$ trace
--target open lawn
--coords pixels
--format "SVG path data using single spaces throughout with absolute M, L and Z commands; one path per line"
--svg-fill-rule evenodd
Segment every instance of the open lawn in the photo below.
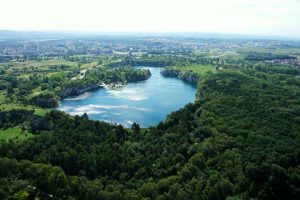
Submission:
M 5 96 L 4 91 L 0 91 L 0 104 L 5 102 Z
M 27 78 L 34 73 L 37 74 L 45 74 L 49 75 L 51 73 L 58 71 L 69 71 L 73 70 L 78 67 L 78 62 L 73 62 L 62 59 L 52 58 L 54 59 L 44 60 L 35 60 L 17 61 L 13 61 L 6 63 L 1 64 L 0 66 L 2 66 L 7 69 L 6 73 L 10 73 L 18 76 L 23 78 Z M 63 68 L 59 67 L 63 65 Z
M 31 133 L 27 131 L 24 131 L 22 132 L 21 128 L 17 127 L 13 127 L 13 128 L 4 129 L 0 129 L 0 140 L 7 140 L 12 139 L 23 140 L 34 137 L 35 136 Z
M 203 75 L 208 72 L 215 72 L 216 70 L 214 66 L 208 65 L 191 65 L 189 66 L 177 66 L 167 67 L 167 69 L 175 70 L 179 70 L 184 73 L 189 72 L 198 74 Z
M 6 111 L 14 109 L 22 109 L 31 110 L 35 110 L 35 113 L 33 114 L 40 116 L 45 116 L 46 114 L 46 113 L 50 112 L 50 109 L 46 109 L 38 107 L 32 106 L 27 105 L 27 106 L 19 104 L 8 104 L 2 103 L 4 104 L 0 104 L 0 110 Z
M 9 62 L 9 64 L 10 64 L 14 67 L 18 66 L 19 67 L 45 67 L 58 65 L 65 64 L 63 65 L 73 66 L 77 66 L 77 62 L 73 62 L 62 59 L 57 59 L 53 58 L 55 59 L 41 60 L 28 60 L 20 62 L 14 61 Z

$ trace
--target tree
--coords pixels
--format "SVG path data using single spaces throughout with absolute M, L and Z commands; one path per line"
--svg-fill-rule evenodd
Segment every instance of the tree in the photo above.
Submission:
M 139 137 L 141 128 L 140 127 L 137 123 L 134 122 L 131 127 L 131 128 L 133 131 L 134 135 L 136 138 Z
M 12 86 L 10 85 L 8 86 L 7 87 L 7 96 L 12 96 L 10 95 L 14 94 L 14 90 Z

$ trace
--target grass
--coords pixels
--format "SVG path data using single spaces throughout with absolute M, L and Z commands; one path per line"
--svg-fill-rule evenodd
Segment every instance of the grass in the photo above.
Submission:
M 28 60 L 20 62 L 21 61 L 11 61 L 7 63 L 4 63 L 3 66 L 9 66 L 9 67 L 6 71 L 7 73 L 16 74 L 19 76 L 17 77 L 27 78 L 34 73 L 37 74 L 45 74 L 49 75 L 54 72 L 59 71 L 65 71 L 63 72 L 71 71 L 77 68 L 78 68 L 78 62 L 73 62 L 62 59 L 52 58 L 54 59 L 44 60 Z M 49 69 L 53 66 L 57 66 L 55 65 L 65 65 L 70 67 L 63 70 L 59 69 L 55 71 L 52 70 L 54 69 Z
M 57 59 L 53 58 L 55 59 L 44 60 L 38 61 L 40 60 L 28 60 L 21 62 L 16 61 L 12 61 L 6 64 L 10 66 L 9 69 L 9 71 L 21 69 L 25 68 L 33 70 L 33 71 L 38 70 L 40 71 L 38 72 L 47 72 L 52 73 L 49 70 L 51 66 L 62 65 L 66 65 L 70 67 L 68 68 L 61 71 L 64 71 L 70 71 L 74 69 L 78 68 L 78 64 L 80 62 L 73 61 L 75 62 L 64 60 L 66 59 Z M 97 65 L 98 62 L 94 61 L 91 62 L 83 64 L 79 67 L 79 69 L 87 69 Z M 22 78 L 23 77 L 27 75 L 29 75 L 32 73 L 27 73 L 26 75 L 22 74 Z M 60 71 L 62 70 L 59 69 L 57 70 Z
M 95 66 L 97 66 L 98 62 L 89 62 L 91 63 L 86 63 L 81 65 L 80 69 L 87 69 L 91 68 Z
M 18 127 L 14 127 L 12 128 L 4 129 L 0 129 L 0 140 L 8 140 L 12 139 L 23 140 L 34 137 L 34 135 L 26 130 L 22 132 L 22 129 Z
M 214 66 L 206 65 L 192 65 L 188 66 L 176 66 L 168 67 L 168 69 L 177 70 L 179 70 L 184 73 L 187 72 L 195 73 L 198 74 L 203 75 L 207 73 L 208 72 L 215 72 L 215 70 L 216 70 Z
M 0 104 L 5 102 L 5 93 L 4 95 L 5 92 L 4 91 L 0 91 Z
M 245 53 L 252 51 L 258 52 L 261 53 L 267 53 L 271 52 L 273 54 L 282 54 L 295 55 L 299 55 L 300 51 L 300 48 L 282 48 L 284 47 L 278 48 L 272 48 L 264 47 L 251 46 L 247 47 L 245 47 L 239 51 Z
M 40 60 L 27 60 L 22 62 L 18 62 L 14 61 L 10 62 L 14 67 L 36 67 L 41 68 L 58 65 L 62 64 L 74 67 L 77 66 L 77 62 L 65 61 L 67 60 L 61 59 L 57 59 L 53 58 L 55 59 L 44 60 L 38 61 Z
M 51 109 L 47 109 L 33 106 L 29 105 L 25 106 L 26 105 L 16 104 L 7 104 L 3 103 L 5 104 L 0 104 L 0 110 L 6 111 L 16 109 L 34 110 L 35 110 L 35 113 L 33 114 L 40 116 L 45 116 L 49 111 L 50 113 Z
M 35 113 L 33 114 L 40 116 L 44 116 L 51 111 L 50 110 L 50 109 L 36 108 L 35 109 Z

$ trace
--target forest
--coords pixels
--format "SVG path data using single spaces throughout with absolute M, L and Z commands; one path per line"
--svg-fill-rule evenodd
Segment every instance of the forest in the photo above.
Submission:
M 23 64 L 9 63 L 0 63 L 3 72 L 1 76 L 1 94 L 4 99 L 0 107 L 0 199 L 78 199 L 163 200 L 240 200 L 261 199 L 265 200 L 300 199 L 300 69 L 298 65 L 266 62 L 270 59 L 295 60 L 298 50 L 288 49 L 284 54 L 261 47 L 262 53 L 250 51 L 236 55 L 232 53 L 221 57 L 223 50 L 213 56 L 188 50 L 182 52 L 159 54 L 150 50 L 142 56 L 129 55 L 123 56 L 86 56 L 84 63 L 81 56 L 72 59 L 64 58 L 59 61 L 65 65 L 49 64 L 58 61 L 29 61 L 37 68 L 30 68 L 35 73 L 31 75 L 17 74 L 16 69 L 25 70 Z M 97 83 L 124 83 L 145 80 L 151 76 L 150 71 L 134 68 L 141 65 L 166 66 L 161 73 L 165 76 L 176 77 L 197 86 L 196 100 L 177 111 L 170 113 L 165 120 L 155 126 L 144 128 L 134 122 L 130 129 L 117 124 L 91 120 L 87 114 L 71 116 L 66 113 L 52 109 L 44 109 L 44 102 L 37 95 L 47 96 L 49 107 L 57 105 L 51 99 L 58 98 L 63 88 L 79 87 Z M 11 138 L 1 135 L 4 130 L 18 130 L 19 137 Z M 73 82 L 69 79 L 73 77 L 77 77 Z M 77 78 L 84 74 L 84 79 Z

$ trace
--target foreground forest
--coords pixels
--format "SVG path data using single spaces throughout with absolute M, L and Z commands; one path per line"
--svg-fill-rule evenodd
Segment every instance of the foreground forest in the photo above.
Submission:
M 196 101 L 173 113 L 155 127 L 143 128 L 134 123 L 129 130 L 120 125 L 90 120 L 86 114 L 74 117 L 59 111 L 42 109 L 42 114 L 35 112 L 37 107 L 21 108 L 4 108 L 0 114 L 0 130 L 11 130 L 17 127 L 25 137 L 8 139 L 3 137 L 0 144 L 0 199 L 127 199 L 161 199 L 213 200 L 262 199 L 270 200 L 279 199 L 300 199 L 300 68 L 291 64 L 265 62 L 274 59 L 297 59 L 297 54 L 262 53 L 249 51 L 248 53 L 241 53 L 239 57 L 211 58 L 188 54 L 184 57 L 171 58 L 165 55 L 156 55 L 140 57 L 128 56 L 109 62 L 105 68 L 95 68 L 85 73 L 88 78 L 99 79 L 103 69 L 108 70 L 126 66 L 143 65 L 149 61 L 152 65 L 165 66 L 162 75 L 176 77 L 197 85 Z M 132 80 L 126 76 L 116 78 L 121 82 Z M 139 71 L 138 75 L 149 76 L 148 72 Z M 14 92 L 20 89 L 16 86 Z

